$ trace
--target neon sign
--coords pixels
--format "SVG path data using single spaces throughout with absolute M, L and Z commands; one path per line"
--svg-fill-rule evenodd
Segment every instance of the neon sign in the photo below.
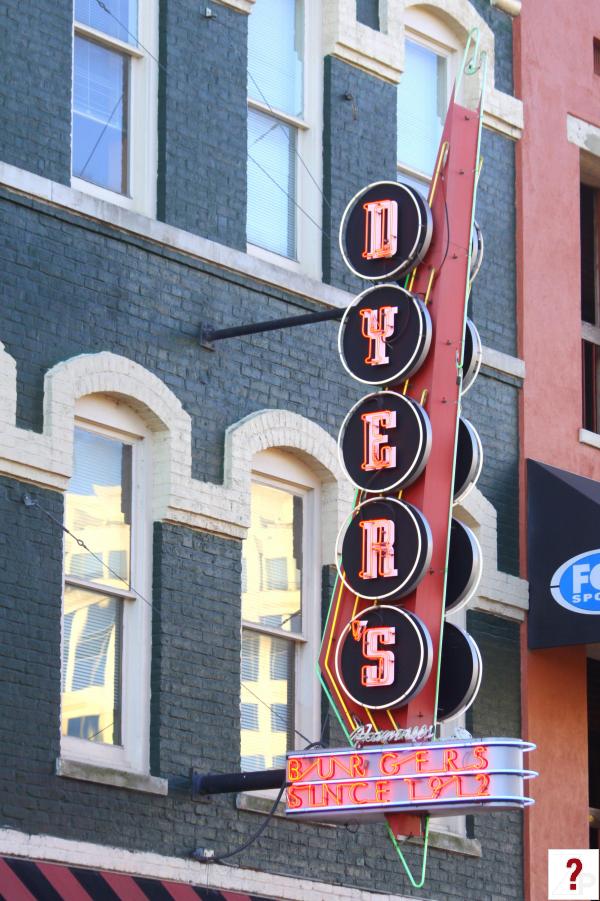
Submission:
M 372 366 L 380 366 L 389 363 L 389 358 L 386 341 L 393 336 L 395 325 L 395 319 L 398 313 L 398 307 L 383 306 L 379 309 L 364 308 L 359 311 L 362 322 L 361 334 L 368 340 L 369 351 L 364 359 L 365 364 Z
M 428 813 L 439 815 L 479 811 L 483 808 L 519 809 L 534 802 L 524 794 L 524 782 L 538 774 L 523 767 L 523 754 L 536 748 L 531 743 L 509 738 L 491 738 L 462 741 L 435 742 L 364 749 L 340 749 L 322 752 L 289 753 L 287 764 L 287 815 L 322 821 L 355 819 L 357 813 L 371 820 L 377 820 L 392 812 Z

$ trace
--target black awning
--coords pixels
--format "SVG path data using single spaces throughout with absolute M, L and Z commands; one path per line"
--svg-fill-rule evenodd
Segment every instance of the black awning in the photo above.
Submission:
M 532 460 L 527 460 L 528 513 L 528 571 L 530 607 L 528 621 L 528 644 L 531 649 L 538 649 L 600 642 L 600 483 Z

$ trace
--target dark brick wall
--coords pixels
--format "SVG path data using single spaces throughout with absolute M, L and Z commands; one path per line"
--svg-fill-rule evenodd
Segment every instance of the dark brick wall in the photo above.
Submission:
M 494 736 L 521 737 L 520 685 L 520 625 L 484 613 L 468 612 L 467 617 L 467 629 L 479 646 L 483 664 L 483 676 L 479 694 L 468 716 L 467 726 L 475 736 L 484 737 Z M 487 882 L 482 898 L 519 900 L 523 898 L 522 817 L 520 810 L 473 817 L 473 834 L 482 844 L 483 854 L 480 868 L 490 881 L 493 873 L 494 888 Z
M 234 771 L 239 768 L 239 729 L 241 550 L 240 542 L 162 524 L 156 524 L 154 547 L 152 709 L 151 742 L 153 770 L 162 773 L 186 773 L 192 765 L 202 765 L 206 771 Z
M 318 422 L 335 436 L 348 407 L 366 391 L 348 378 L 337 359 L 337 325 L 330 323 L 222 342 L 213 353 L 198 347 L 198 323 L 219 327 L 294 314 L 310 307 L 295 297 L 131 236 L 4 191 L 0 193 L 1 339 L 18 363 L 18 424 L 41 430 L 44 372 L 73 355 L 109 350 L 130 358 L 157 375 L 179 397 L 193 422 L 193 475 L 198 478 L 221 482 L 224 429 L 250 413 L 266 407 L 291 410 Z M 226 852 L 244 841 L 263 821 L 256 814 L 236 810 L 232 797 L 222 796 L 196 803 L 57 778 L 52 774 L 59 748 L 61 533 L 39 510 L 21 505 L 22 485 L 0 478 L 0 582 L 3 779 L 2 824 L 20 829 L 182 856 L 198 845 Z M 151 746 L 152 772 L 166 776 L 187 772 L 192 764 L 208 770 L 235 770 L 239 763 L 240 543 L 164 524 L 155 526 Z M 245 245 L 246 79 L 246 17 L 214 2 L 215 19 L 207 20 L 191 1 L 161 0 L 161 49 L 159 148 L 159 212 L 165 221 L 238 248 Z M 425 898 L 483 901 L 521 897 L 519 814 L 475 817 L 473 831 L 484 847 L 482 861 L 431 849 L 425 888 L 413 892 L 382 825 L 332 829 L 276 819 L 257 843 L 231 863 Z M 337 249 L 337 230 L 344 205 L 367 181 L 395 177 L 395 88 L 332 58 L 325 60 L 324 187 L 332 207 L 324 206 L 325 280 L 358 293 L 365 286 L 348 274 Z M 9 106 L 1 158 L 68 184 L 70 147 L 71 7 L 23 4 L 4 4 L 11 47 L 19 47 L 34 34 L 53 48 L 32 72 L 25 51 L 10 59 L 3 84 L 13 84 L 19 105 Z M 485 263 L 474 288 L 473 313 L 485 343 L 510 353 L 515 351 L 513 148 L 509 141 L 485 132 L 478 215 L 486 241 Z M 498 510 L 500 567 L 515 572 L 517 557 L 517 384 L 486 372 L 466 397 L 465 411 L 481 433 L 486 458 L 480 486 Z M 519 735 L 519 665 L 517 628 L 482 614 L 469 614 L 469 628 L 482 649 L 485 679 L 471 719 L 477 733 Z M 477 0 L 476 4 L 497 30 L 497 85 L 509 77 L 507 19 Z M 60 522 L 62 497 L 27 487 Z M 343 741 L 339 725 L 331 715 L 325 734 L 333 745 Z M 421 850 L 411 846 L 405 850 L 414 873 L 420 868 Z M 359 0 L 363 22 L 376 4 Z M 325 570 L 324 596 L 328 602 L 333 574 Z
M 0 478 L 0 604 L 3 616 L 0 663 L 3 746 L 2 825 L 29 831 L 185 857 L 198 845 L 224 852 L 241 844 L 262 821 L 254 814 L 236 809 L 231 796 L 218 796 L 195 803 L 181 796 L 158 797 L 54 776 L 54 762 L 59 753 L 60 619 L 62 532 L 37 509 L 22 505 L 23 485 Z M 192 764 L 207 772 L 236 769 L 239 757 L 239 645 L 240 543 L 174 526 L 156 526 L 154 548 L 154 607 L 151 734 L 153 769 L 164 776 L 185 774 Z M 484 844 L 484 861 L 431 849 L 425 888 L 413 893 L 382 825 L 360 826 L 353 830 L 275 820 L 259 841 L 232 863 L 382 891 L 397 891 L 423 898 L 458 898 L 475 901 L 520 897 L 518 851 L 520 819 L 511 814 L 476 818 L 475 834 Z M 483 615 L 471 616 L 469 626 L 481 646 L 487 672 L 473 720 L 478 733 L 518 734 L 518 647 L 515 629 Z M 59 493 L 26 488 L 60 522 L 63 501 Z M 406 854 L 416 872 L 421 851 L 410 846 Z
M 0 160 L 65 184 L 70 183 L 71 85 L 72 55 L 72 0 L 39 0 L 35 3 L 25 3 L 20 0 L 4 0 L 0 6 L 0 105 L 2 110 L 0 132 Z
M 513 94 L 513 18 L 498 9 L 491 6 L 488 0 L 469 0 L 494 33 L 495 41 L 495 87 L 500 90 L 509 94 Z
M 396 178 L 396 87 L 331 57 L 326 57 L 324 70 L 324 124 L 323 139 L 324 193 L 328 201 L 324 204 L 323 215 L 324 244 L 323 249 L 323 279 L 328 282 L 356 293 L 365 288 L 365 283 L 351 275 L 343 261 L 339 250 L 338 235 L 340 220 L 347 203 L 365 185 L 378 180 Z
M 0 736 L 3 764 L 1 773 L 2 793 L 1 824 L 36 823 L 36 832 L 48 832 L 53 830 L 54 815 L 48 791 L 55 760 L 59 753 L 60 657 L 60 634 L 62 559 L 62 536 L 55 525 L 36 508 L 24 506 L 22 498 L 26 492 L 61 522 L 63 515 L 63 499 L 61 494 L 42 490 L 0 477 L 0 683 L 2 687 L 0 694 Z
M 108 350 L 127 356 L 156 374 L 175 392 L 192 418 L 194 477 L 221 482 L 224 429 L 253 411 L 268 408 L 286 408 L 315 420 L 335 436 L 348 409 L 364 392 L 344 372 L 337 355 L 337 324 L 332 322 L 224 341 L 212 352 L 200 348 L 197 337 L 200 321 L 216 327 L 275 318 L 302 312 L 297 300 L 278 290 L 268 289 L 237 276 L 214 268 L 56 210 L 44 214 L 36 203 L 21 199 L 0 205 L 0 263 L 3 273 L 0 295 L 4 316 L 1 339 L 18 362 L 18 421 L 24 428 L 42 429 L 43 374 L 56 363 L 78 354 Z
M 483 469 L 477 486 L 494 506 L 497 512 L 498 536 L 498 569 L 519 575 L 518 532 L 518 381 L 510 376 L 501 376 L 484 369 L 469 392 L 464 396 L 462 411 L 476 428 L 483 444 Z
M 378 31 L 380 27 L 379 14 L 379 0 L 356 0 L 356 13 L 357 21 L 370 27 Z
M 211 3 L 213 18 L 205 18 L 203 5 L 190 0 L 160 0 L 160 39 L 159 132 L 158 219 L 233 247 L 246 248 L 246 191 L 245 178 L 247 147 L 246 79 L 247 65 L 247 16 L 217 3 Z
M 480 271 L 473 285 L 470 306 L 470 314 L 478 329 L 485 345 L 512 355 L 516 355 L 515 208 L 514 180 L 515 176 L 514 153 L 514 142 L 484 128 L 482 138 L 483 167 L 477 194 L 476 217 L 483 233 L 484 243 L 484 257 Z

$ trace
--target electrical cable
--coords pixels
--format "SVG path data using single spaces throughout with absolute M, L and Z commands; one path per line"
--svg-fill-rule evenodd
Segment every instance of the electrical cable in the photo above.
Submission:
M 149 56 L 164 73 L 168 74 L 167 67 L 145 46 L 141 43 L 137 37 L 124 23 L 120 21 L 102 0 L 95 0 L 98 6 L 108 15 L 125 31 L 127 35 L 135 41 L 136 46 Z M 290 196 L 280 184 L 248 153 L 247 156 L 286 196 L 307 219 L 323 234 L 328 238 L 331 237 L 322 228 L 300 205 L 294 198 Z M 307 173 L 326 204 L 331 210 L 331 206 L 320 186 L 296 147 L 294 147 L 294 153 Z M 264 102 L 276 120 L 276 125 L 284 129 L 283 124 L 278 120 L 276 114 L 258 85 L 252 73 L 247 73 L 254 83 Z M 106 128 L 109 124 L 116 110 L 116 106 L 104 127 L 84 167 L 84 170 L 89 163 Z
M 280 801 L 287 786 L 287 779 L 285 779 L 272 806 L 264 821 L 256 831 L 241 845 L 232 851 L 222 854 L 216 855 L 207 853 L 205 849 L 197 848 L 191 852 L 190 856 L 196 860 L 203 863 L 219 863 L 242 852 L 257 840 L 263 833 L 274 816 Z M 318 747 L 322 747 L 321 741 L 309 743 L 303 750 L 305 751 Z
M 86 169 L 93 157 L 95 152 L 99 145 L 117 109 L 122 102 L 124 97 L 122 92 L 109 117 L 105 123 L 84 165 L 79 174 L 79 177 L 83 177 Z
M 254 84 L 263 101 L 276 121 L 279 126 L 285 131 L 285 126 L 278 118 L 276 113 L 258 84 L 255 78 L 252 74 L 250 70 L 248 70 L 248 76 Z M 295 149 L 295 153 L 313 183 L 321 195 L 324 202 L 329 209 L 331 209 L 331 204 L 307 165 L 297 149 Z
M 78 537 L 66 527 L 63 523 L 47 510 L 36 500 L 26 493 L 22 497 L 22 502 L 28 507 L 36 507 L 51 521 L 74 540 L 76 544 L 88 553 L 112 576 L 127 586 L 128 591 L 130 591 L 150 608 L 152 608 L 152 604 L 125 579 L 119 574 L 114 571 L 109 565 L 105 563 L 101 556 L 92 551 L 81 538 Z M 94 583 L 90 585 L 90 589 L 97 588 L 101 591 L 102 583 Z

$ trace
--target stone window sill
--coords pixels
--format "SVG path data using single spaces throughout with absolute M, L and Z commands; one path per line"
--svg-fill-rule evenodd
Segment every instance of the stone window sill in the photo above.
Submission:
M 435 848 L 466 856 L 480 858 L 482 857 L 482 850 L 480 842 L 457 834 L 431 830 L 429 834 L 429 848 Z M 267 815 L 271 810 L 275 800 L 255 793 L 242 792 L 236 796 L 236 805 L 238 809 Z M 279 817 L 285 817 L 285 804 L 281 801 L 277 806 L 274 816 Z M 321 827 L 337 828 L 335 823 L 305 823 L 305 825 L 316 825 Z M 424 841 L 420 838 L 410 838 L 408 843 L 422 845 Z
M 158 777 L 105 767 L 59 757 L 56 761 L 56 774 L 62 777 L 102 784 L 137 791 L 164 796 L 168 794 L 168 781 Z
M 579 442 L 593 447 L 600 448 L 600 434 L 591 431 L 586 429 L 579 429 Z

